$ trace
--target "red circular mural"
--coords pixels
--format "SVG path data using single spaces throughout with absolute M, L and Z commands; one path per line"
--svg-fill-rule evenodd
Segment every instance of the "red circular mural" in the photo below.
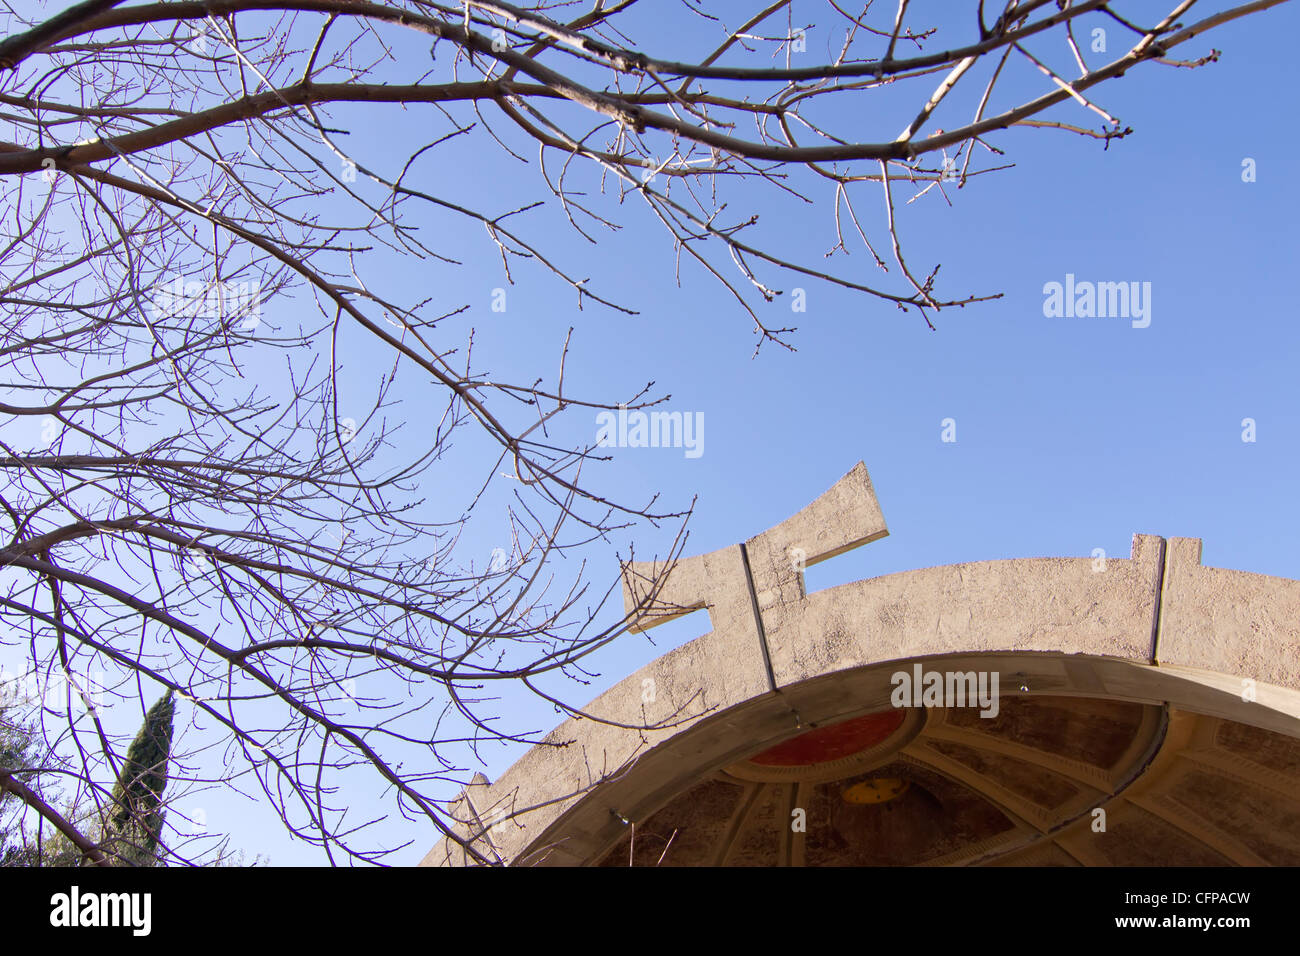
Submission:
M 750 759 L 752 763 L 767 766 L 807 766 L 843 758 L 881 743 L 897 730 L 903 724 L 904 712 L 898 708 L 854 718 L 826 727 L 814 729 L 777 745 Z

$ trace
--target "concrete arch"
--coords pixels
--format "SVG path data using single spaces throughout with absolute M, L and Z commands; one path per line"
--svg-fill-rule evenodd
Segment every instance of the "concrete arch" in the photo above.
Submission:
M 547 738 L 568 747 L 535 746 L 494 784 L 479 776 L 454 808 L 463 834 L 485 858 L 514 865 L 591 865 L 628 839 L 630 825 L 687 812 L 683 798 L 707 782 L 735 806 L 696 827 L 699 838 L 679 862 L 723 862 L 746 834 L 768 833 L 752 821 L 813 798 L 839 813 L 810 774 L 789 784 L 751 784 L 726 771 L 784 741 L 891 707 L 895 673 L 919 663 L 924 671 L 998 674 L 1002 699 L 1016 702 L 1016 728 L 998 736 L 945 711 L 928 714 L 919 737 L 886 741 L 876 764 L 911 777 L 951 814 L 972 793 L 994 810 L 971 809 L 971 819 L 1005 818 L 1009 826 L 914 863 L 1069 862 L 1103 866 L 1133 842 L 1082 838 L 1099 806 L 1128 826 L 1163 834 L 1156 846 L 1183 859 L 1254 864 L 1300 859 L 1300 826 L 1277 846 L 1263 844 L 1238 821 L 1222 827 L 1205 818 L 1223 786 L 1235 786 L 1288 827 L 1300 787 L 1300 582 L 1200 566 L 1200 540 L 1135 534 L 1130 557 L 1014 559 L 933 567 L 859 581 L 808 595 L 803 568 L 888 534 L 865 467 L 862 463 L 796 516 L 744 543 L 662 567 L 644 563 L 624 568 L 625 603 L 639 630 L 702 607 L 710 612 L 711 632 L 664 655 L 595 699 L 586 712 L 624 726 L 671 721 L 673 726 L 641 731 L 590 720 L 568 720 Z M 1054 723 L 1119 734 L 1112 767 L 1069 758 L 1070 742 L 1027 729 Z M 444 840 L 427 855 L 423 865 L 462 865 L 469 861 L 461 846 Z M 802 863 L 808 850 L 797 837 L 778 835 L 777 863 Z

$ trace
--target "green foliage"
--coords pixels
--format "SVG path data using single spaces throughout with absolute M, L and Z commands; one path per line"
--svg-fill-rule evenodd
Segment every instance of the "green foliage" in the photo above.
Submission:
M 29 727 L 20 721 L 13 706 L 0 703 L 0 771 L 12 772 L 36 765 L 39 760 L 41 751 Z M 26 848 L 14 832 L 18 798 L 6 791 L 0 791 L 0 865 L 29 865 L 8 862 Z
M 170 691 L 150 708 L 124 759 L 121 778 L 115 786 L 106 821 L 101 819 L 95 807 L 87 809 L 69 804 L 58 811 L 91 841 L 101 846 L 109 860 L 118 865 L 156 866 L 157 852 L 165 819 L 163 801 L 174 730 L 175 705 Z M 0 867 L 65 867 L 93 865 L 71 841 L 48 822 L 37 820 L 37 828 L 20 829 L 19 821 L 24 805 L 19 797 L 0 790 Z M 18 707 L 0 698 L 0 769 L 13 772 L 51 766 L 53 759 L 39 733 L 23 717 Z M 266 866 L 270 861 L 259 854 L 249 861 L 242 851 L 227 851 L 225 843 L 205 865 L 225 867 Z M 17 778 L 34 788 L 35 774 L 16 773 Z M 46 792 L 41 796 L 53 805 L 63 802 Z
M 61 812 L 87 837 L 102 846 L 108 858 L 119 865 L 154 866 L 165 818 L 161 803 L 168 776 L 168 765 L 174 729 L 174 701 L 170 691 L 147 712 L 145 721 L 128 749 L 119 780 L 113 791 L 109 819 L 101 824 L 94 810 L 84 811 L 72 806 Z M 10 793 L 0 793 L 0 866 L 76 866 L 85 862 L 81 850 L 48 823 L 41 823 L 39 840 L 31 833 L 17 831 L 20 799 Z M 48 765 L 50 756 L 36 733 L 17 716 L 16 708 L 0 706 L 0 769 L 12 771 Z
M 168 765 L 174 727 L 174 701 L 170 690 L 148 710 L 143 725 L 128 749 L 121 776 L 113 792 L 113 810 L 108 827 L 109 849 L 127 864 L 139 866 L 153 865 L 165 818 L 162 808 L 162 795 L 167 783 Z
M 21 799 L 13 794 L 0 790 L 0 867 L 53 866 L 76 866 L 82 859 L 82 852 L 52 826 L 43 825 L 38 832 L 40 838 L 21 832 L 18 825 L 19 815 L 23 807 Z M 47 766 L 50 762 L 50 755 L 38 733 L 23 719 L 17 706 L 0 701 L 0 770 L 14 772 L 17 779 L 32 787 L 32 776 L 19 771 Z
M 246 854 L 242 849 L 234 852 L 225 853 L 207 865 L 213 867 L 229 867 L 233 868 L 256 867 L 265 867 L 270 865 L 270 858 L 262 854 L 256 854 L 250 863 Z
M 81 850 L 63 835 L 47 823 L 41 830 L 41 839 L 31 838 L 12 840 L 10 834 L 0 834 L 0 867 L 73 867 L 88 863 Z M 79 831 L 88 835 L 93 834 L 95 822 L 92 817 L 85 817 L 80 821 L 73 820 Z
M 39 759 L 42 748 L 38 745 L 30 728 L 17 718 L 14 707 L 0 703 L 0 770 L 12 771 L 35 765 Z M 5 793 L 0 795 L 0 806 L 10 799 L 12 795 Z

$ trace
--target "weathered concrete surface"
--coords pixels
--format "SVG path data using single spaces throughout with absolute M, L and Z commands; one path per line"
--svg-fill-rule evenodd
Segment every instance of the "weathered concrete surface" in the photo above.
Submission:
M 1086 654 L 1147 662 L 1154 660 L 1153 628 L 1160 573 L 1161 539 L 1138 534 L 1130 559 L 1106 559 L 1104 564 L 1086 558 L 1022 559 L 982 562 L 923 569 L 856 582 L 814 594 L 792 606 L 786 604 L 765 614 L 773 667 L 778 686 L 794 684 L 828 672 L 888 660 L 963 652 L 1032 651 Z
M 1136 534 L 1129 559 L 1052 558 L 981 562 L 903 572 L 806 595 L 801 568 L 888 534 L 865 467 L 860 464 L 808 509 L 741 545 L 678 561 L 661 581 L 662 567 L 643 562 L 624 569 L 625 605 L 638 630 L 707 607 L 713 631 L 665 655 L 594 700 L 585 712 L 630 728 L 591 720 L 568 720 L 546 739 L 554 745 L 533 747 L 493 785 L 472 787 L 465 830 L 482 854 L 518 865 L 587 863 L 597 858 L 624 836 L 625 820 L 642 821 L 703 777 L 810 727 L 888 707 L 893 672 L 921 658 L 933 670 L 998 670 L 1004 694 L 1087 696 L 1165 704 L 1300 737 L 1300 582 L 1199 567 L 1199 541 L 1155 537 Z M 463 865 L 463 851 L 438 844 L 423 865 Z M 1255 701 L 1242 698 L 1242 677 L 1257 680 Z M 506 812 L 515 815 L 481 835 L 483 817 L 493 822 Z M 674 725 L 653 730 L 629 729 L 666 721 Z
M 447 810 L 455 823 L 453 829 L 460 837 L 473 841 L 474 848 L 490 863 L 500 863 L 509 859 L 501 855 L 488 831 L 491 818 L 486 822 L 476 803 L 487 806 L 490 799 L 490 781 L 481 773 L 476 773 L 470 783 Z M 452 840 L 443 840 L 426 856 L 421 865 L 461 866 L 479 865 L 462 845 Z
M 634 759 L 640 770 L 648 752 L 672 739 L 675 749 L 683 745 L 677 738 L 704 715 L 734 708 L 768 692 L 768 679 L 752 631 L 740 628 L 712 633 L 669 652 L 604 693 L 584 709 L 588 715 L 636 727 L 659 723 L 671 724 L 660 729 L 630 729 L 590 719 L 570 719 L 546 737 L 546 743 L 531 748 L 490 789 L 490 797 L 479 801 L 480 813 L 519 814 L 493 828 L 492 841 L 505 859 L 514 860 L 529 846 L 537 842 L 543 829 L 595 785 L 616 779 Z M 593 827 L 598 831 L 616 833 L 624 825 L 608 812 L 616 806 L 604 797 Z M 549 850 L 549 863 L 571 862 L 563 845 Z M 436 848 L 424 864 L 436 863 L 446 853 Z M 646 702 L 646 681 L 653 681 L 654 701 Z
M 1171 538 L 1168 545 L 1162 596 L 1158 658 L 1160 665 L 1176 665 L 1245 678 L 1272 685 L 1300 689 L 1300 582 L 1263 575 L 1201 566 L 1201 543 L 1199 539 Z

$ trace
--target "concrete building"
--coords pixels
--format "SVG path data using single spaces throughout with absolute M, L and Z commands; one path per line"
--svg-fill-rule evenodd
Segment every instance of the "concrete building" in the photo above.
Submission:
M 1200 565 L 1200 540 L 1135 534 L 1130 557 L 997 560 L 915 570 L 805 593 L 803 568 L 888 534 L 865 465 L 859 465 L 803 511 L 742 544 L 678 561 L 668 570 L 642 563 L 624 568 L 624 602 L 640 630 L 706 607 L 713 631 L 662 656 L 593 701 L 585 711 L 597 719 L 568 720 L 547 739 L 567 747 L 534 746 L 494 784 L 479 775 L 452 808 L 467 846 L 443 839 L 422 865 L 855 865 L 1300 865 L 1300 582 Z

